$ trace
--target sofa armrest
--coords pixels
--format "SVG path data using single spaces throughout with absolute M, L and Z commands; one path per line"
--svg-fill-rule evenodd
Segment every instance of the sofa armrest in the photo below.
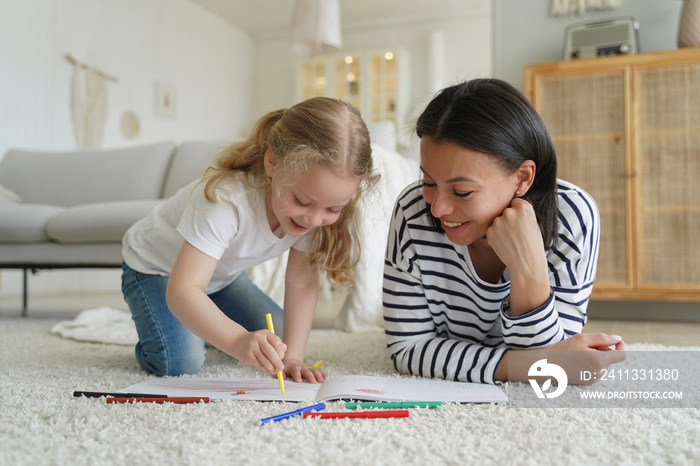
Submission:
M 225 147 L 227 143 L 214 141 L 185 141 L 178 147 L 173 156 L 163 187 L 162 198 L 166 199 L 171 197 L 180 189 L 203 175 L 205 171 L 213 162 L 216 155 Z

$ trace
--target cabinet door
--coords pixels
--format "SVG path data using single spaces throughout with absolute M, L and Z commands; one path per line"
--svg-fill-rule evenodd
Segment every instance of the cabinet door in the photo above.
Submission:
M 637 196 L 638 210 L 641 214 L 638 224 L 639 234 L 639 287 L 697 291 L 700 287 L 700 62 L 685 65 L 636 67 L 635 72 L 636 99 L 635 103 L 636 151 L 638 158 Z
M 627 207 L 628 171 L 625 160 L 625 69 L 611 71 L 570 75 L 541 75 L 535 77 L 535 105 L 542 117 L 550 133 L 556 150 L 558 162 L 558 177 L 576 184 L 591 194 L 599 207 L 601 218 L 601 239 L 595 291 L 630 288 L 632 281 L 630 270 L 631 245 L 628 240 L 629 217 Z
M 297 82 L 297 99 L 302 100 L 317 96 L 328 96 L 342 99 L 350 103 L 360 110 L 366 122 L 389 120 L 394 122 L 397 128 L 404 128 L 408 98 L 407 92 L 409 79 L 408 64 L 408 54 L 404 49 L 395 51 L 369 51 L 353 54 L 345 54 L 307 60 L 299 62 Z

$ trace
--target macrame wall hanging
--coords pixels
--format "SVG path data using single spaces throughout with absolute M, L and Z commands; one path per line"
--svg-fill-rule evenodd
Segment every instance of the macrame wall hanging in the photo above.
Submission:
M 623 0 L 552 0 L 550 12 L 551 16 L 569 16 L 578 15 L 590 10 L 602 10 L 619 8 Z
M 86 150 L 101 148 L 106 120 L 108 104 L 107 93 L 107 81 L 118 82 L 117 78 L 107 74 L 95 67 L 80 62 L 69 54 L 65 58 L 74 65 L 74 69 L 71 86 L 71 110 L 76 144 L 79 149 Z

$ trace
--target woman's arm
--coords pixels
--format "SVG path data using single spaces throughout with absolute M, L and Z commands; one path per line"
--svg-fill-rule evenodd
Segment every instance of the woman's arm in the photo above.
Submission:
M 496 218 L 491 226 L 487 231 L 487 239 L 490 246 L 510 271 L 510 284 L 509 316 L 517 317 L 541 306 L 549 299 L 551 290 L 550 286 L 548 264 L 540 230 L 534 210 L 530 203 L 520 198 L 515 198 L 501 216 Z
M 449 323 L 445 321 L 440 331 L 436 325 L 421 280 L 394 262 L 391 253 L 385 263 L 383 293 L 384 324 L 388 350 L 395 369 L 402 373 L 421 376 L 471 382 L 496 383 L 494 376 L 499 363 L 506 351 L 506 347 L 489 347 L 482 344 L 480 340 L 469 335 L 470 329 Z M 464 332 L 461 338 L 456 337 L 456 332 Z M 409 253 L 410 247 L 404 250 Z
M 510 294 L 502 309 L 502 322 L 504 341 L 509 348 L 520 349 L 549 346 L 581 332 L 586 321 L 586 311 L 594 282 L 599 248 L 599 214 L 596 204 L 588 194 L 577 188 L 560 183 L 559 190 L 559 219 L 556 241 L 546 252 L 540 238 L 534 213 L 530 204 L 520 199 L 515 199 L 510 207 L 493 224 L 488 233 L 489 242 L 509 269 L 511 282 Z M 538 296 L 534 302 L 532 296 Z
M 284 340 L 288 347 L 284 360 L 285 375 L 292 377 L 295 382 L 301 382 L 303 378 L 312 383 L 321 382 L 326 376 L 325 371 L 304 365 L 304 354 L 312 326 L 319 295 L 319 278 L 318 271 L 310 267 L 306 253 L 293 248 L 289 252 L 285 282 L 284 313 Z
M 451 275 L 450 267 L 443 268 L 444 260 L 454 264 L 455 269 L 459 269 L 459 260 L 442 235 L 434 231 L 421 220 L 427 213 L 425 204 L 422 200 L 420 184 L 416 183 L 406 188 L 397 200 L 388 236 L 383 279 L 383 307 L 384 325 L 388 351 L 395 369 L 401 373 L 455 380 L 475 382 L 495 383 L 494 374 L 498 363 L 506 351 L 505 347 L 488 347 L 481 343 L 489 332 L 489 328 L 479 328 L 478 313 L 469 309 L 449 311 L 441 302 L 428 303 L 427 286 L 436 297 L 437 287 L 444 288 L 447 293 L 458 292 L 463 299 L 457 298 L 466 305 L 470 298 L 462 276 L 444 280 L 440 277 Z
M 529 368 L 537 361 L 544 359 L 561 367 L 566 371 L 569 383 L 574 384 L 589 384 L 595 382 L 591 380 L 585 381 L 580 379 L 581 372 L 585 370 L 593 372 L 598 372 L 614 363 L 626 360 L 625 345 L 620 336 L 598 333 L 596 334 L 579 334 L 542 349 L 518 350 L 509 350 L 501 360 L 496 371 L 495 377 L 497 381 L 511 381 L 526 382 L 529 378 Z
M 193 333 L 244 364 L 253 365 L 270 374 L 283 369 L 282 359 L 285 355 L 286 345 L 276 336 L 267 330 L 249 332 L 224 314 L 211 300 L 206 294 L 205 290 L 217 265 L 218 261 L 185 241 L 178 254 L 169 278 L 166 296 L 168 306 L 173 314 Z

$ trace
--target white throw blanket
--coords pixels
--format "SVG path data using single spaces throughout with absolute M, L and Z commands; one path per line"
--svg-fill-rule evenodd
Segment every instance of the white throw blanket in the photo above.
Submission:
M 51 332 L 66 338 L 82 341 L 97 343 L 107 343 L 134 346 L 138 341 L 138 337 L 130 312 L 108 307 L 97 308 L 85 310 L 79 313 L 74 320 L 60 322 L 52 327 Z

